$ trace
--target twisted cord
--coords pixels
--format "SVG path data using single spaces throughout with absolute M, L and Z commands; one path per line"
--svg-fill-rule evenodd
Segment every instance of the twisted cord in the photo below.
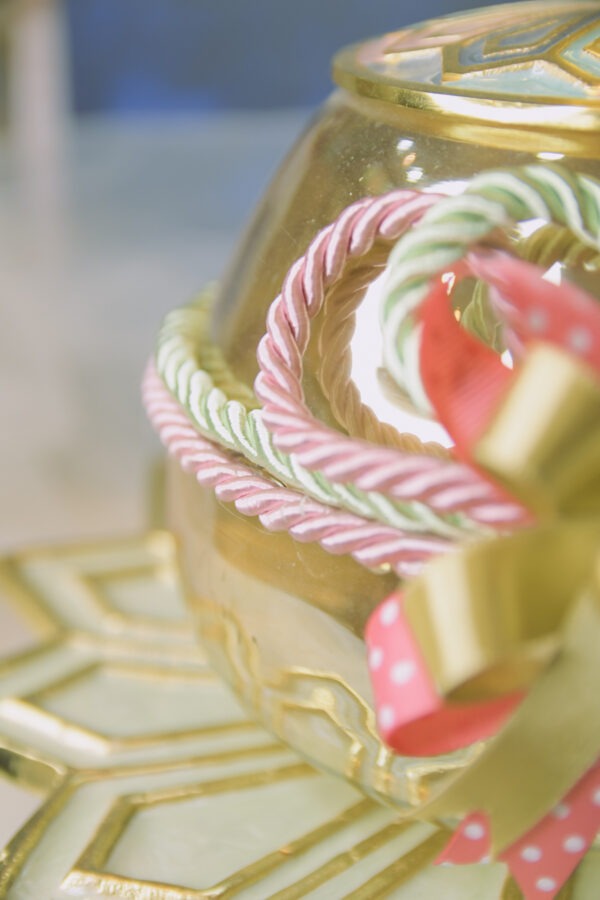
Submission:
M 600 256 L 593 247 L 585 244 L 577 237 L 564 227 L 551 224 L 547 224 L 539 228 L 526 238 L 518 242 L 517 247 L 518 254 L 522 259 L 530 261 L 544 267 L 549 267 L 558 261 L 568 267 L 581 267 L 589 271 L 598 271 L 600 267 Z
M 523 509 L 507 500 L 497 489 L 468 466 L 424 455 L 414 455 L 351 438 L 325 426 L 313 417 L 304 402 L 301 384 L 303 356 L 310 336 L 310 321 L 321 309 L 326 289 L 338 282 L 348 258 L 365 255 L 378 235 L 389 239 L 406 231 L 432 204 L 432 196 L 408 191 L 396 191 L 383 197 L 361 200 L 347 208 L 335 222 L 321 231 L 310 245 L 306 254 L 293 265 L 284 283 L 282 292 L 271 305 L 267 318 L 267 332 L 259 344 L 257 354 L 260 370 L 255 383 L 255 392 L 263 404 L 263 418 L 279 449 L 293 454 L 304 467 L 318 471 L 331 481 L 354 485 L 362 490 L 384 492 L 398 500 L 418 499 L 439 513 L 461 512 L 481 524 L 512 525 L 523 519 Z
M 209 338 L 211 319 L 216 293 L 216 286 L 208 285 L 190 306 L 173 310 L 165 318 L 161 326 L 158 341 L 158 352 L 166 367 L 175 366 L 175 359 L 184 356 L 187 364 L 196 368 L 204 368 L 209 372 L 212 381 L 229 399 L 240 403 L 248 410 L 258 407 L 257 399 L 252 389 L 236 378 L 224 357 L 220 348 Z
M 451 453 L 442 445 L 432 442 L 422 442 L 417 435 L 399 432 L 393 425 L 380 420 L 369 405 L 362 402 L 360 390 L 351 378 L 353 356 L 351 340 L 355 332 L 355 313 L 364 295 L 364 290 L 373 280 L 376 266 L 372 263 L 357 269 L 328 292 L 324 305 L 318 340 L 319 352 L 317 370 L 317 378 L 334 416 L 341 426 L 352 436 L 414 454 L 418 452 L 449 459 Z
M 570 172 L 557 166 L 526 166 L 520 169 L 488 172 L 473 178 L 463 194 L 443 199 L 424 214 L 418 228 L 401 237 L 389 256 L 382 308 L 385 365 L 397 384 L 406 389 L 418 408 L 429 411 L 430 407 L 421 380 L 418 362 L 420 336 L 412 315 L 426 294 L 431 278 L 449 268 L 465 255 L 471 246 L 492 238 L 497 229 L 505 229 L 520 221 L 535 218 L 566 227 L 581 244 L 600 250 L 600 183 L 590 177 Z
M 272 479 L 254 470 L 235 455 L 199 435 L 183 411 L 165 387 L 152 362 L 147 367 L 142 386 L 142 398 L 148 417 L 171 455 L 178 459 L 184 469 L 192 473 L 200 484 L 212 487 L 220 501 L 233 503 L 241 514 L 257 517 L 268 531 L 286 531 L 300 542 L 317 542 L 331 554 L 349 554 L 358 562 L 370 569 L 392 569 L 402 577 L 415 575 L 428 558 L 451 548 L 451 542 L 438 537 L 418 536 L 381 524 L 374 523 L 347 512 L 336 511 L 303 494 L 282 486 Z
M 212 300 L 212 295 L 203 294 L 193 306 L 171 312 L 166 318 L 158 337 L 156 359 L 158 373 L 168 388 L 183 406 L 194 424 L 206 437 L 243 456 L 254 464 L 268 471 L 283 483 L 297 488 L 323 503 L 342 508 L 368 519 L 410 531 L 435 533 L 455 538 L 481 531 L 481 527 L 464 516 L 437 514 L 422 503 L 395 501 L 375 492 L 363 491 L 351 485 L 336 484 L 302 466 L 295 458 L 275 448 L 271 435 L 262 420 L 262 411 L 248 408 L 256 405 L 256 398 L 250 389 L 236 381 L 218 348 L 207 340 Z M 230 400 L 223 389 L 224 385 L 238 400 Z M 219 387 L 213 382 L 213 368 L 217 375 Z
M 600 268 L 600 256 L 595 249 L 584 244 L 563 226 L 548 224 L 538 228 L 531 234 L 515 241 L 514 248 L 518 257 L 535 264 L 544 269 L 548 269 L 558 262 L 567 269 L 578 268 L 588 272 L 597 272 Z M 521 338 L 515 333 L 509 321 L 512 311 L 511 307 L 497 291 L 487 292 L 485 282 L 477 281 L 471 297 L 462 310 L 460 321 L 462 326 L 500 353 L 508 348 L 515 360 L 523 357 L 524 347 Z

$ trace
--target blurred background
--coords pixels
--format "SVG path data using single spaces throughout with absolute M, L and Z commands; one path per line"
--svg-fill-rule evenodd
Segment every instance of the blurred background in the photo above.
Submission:
M 139 379 L 164 312 L 190 299 L 207 281 L 219 277 L 247 218 L 281 158 L 316 107 L 331 91 L 329 61 L 340 46 L 429 17 L 484 5 L 480 0 L 423 0 L 417 5 L 390 0 L 90 0 L 0 0 L 0 469 L 0 549 L 46 540 L 79 539 L 143 529 L 148 519 L 148 474 L 161 451 L 145 420 L 139 400 Z

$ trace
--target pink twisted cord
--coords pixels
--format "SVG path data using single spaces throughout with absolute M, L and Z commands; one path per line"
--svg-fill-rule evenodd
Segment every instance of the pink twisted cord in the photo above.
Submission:
M 409 533 L 331 508 L 296 491 L 284 487 L 241 462 L 240 458 L 199 435 L 180 406 L 165 387 L 151 362 L 148 366 L 142 383 L 142 399 L 150 421 L 171 455 L 178 459 L 184 470 L 193 473 L 199 483 L 213 488 L 219 500 L 233 503 L 242 514 L 257 517 L 268 531 L 286 531 L 299 542 L 317 541 L 325 550 L 333 554 L 351 554 L 356 561 L 371 569 L 389 565 L 399 576 L 411 576 L 418 573 L 428 558 L 451 549 L 451 543 L 441 538 Z
M 510 502 L 491 484 L 468 466 L 430 456 L 405 453 L 396 449 L 349 437 L 319 422 L 305 405 L 302 387 L 303 358 L 310 336 L 310 320 L 316 316 L 322 307 L 326 290 L 340 279 L 347 261 L 364 255 L 378 238 L 394 241 L 418 220 L 439 199 L 439 195 L 400 190 L 381 197 L 361 199 L 344 210 L 337 220 L 318 234 L 304 255 L 293 265 L 285 279 L 281 293 L 272 304 L 267 314 L 267 331 L 259 343 L 257 354 L 260 370 L 254 385 L 256 394 L 262 402 L 265 425 L 272 431 L 276 447 L 291 453 L 307 468 L 320 470 L 330 481 L 352 483 L 363 490 L 384 492 L 397 500 L 422 501 L 439 513 L 463 512 L 483 525 L 514 525 L 523 519 L 523 508 Z

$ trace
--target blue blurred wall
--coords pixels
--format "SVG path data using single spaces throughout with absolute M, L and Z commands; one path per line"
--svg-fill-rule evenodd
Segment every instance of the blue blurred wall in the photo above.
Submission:
M 483 0 L 426 0 L 413 5 L 399 0 L 209 0 L 66 0 L 71 56 L 75 111 L 82 114 L 99 113 L 123 114 L 160 112 L 205 111 L 220 109 L 261 109 L 285 106 L 305 106 L 318 104 L 330 90 L 330 59 L 335 50 L 348 43 L 436 15 L 487 5 Z

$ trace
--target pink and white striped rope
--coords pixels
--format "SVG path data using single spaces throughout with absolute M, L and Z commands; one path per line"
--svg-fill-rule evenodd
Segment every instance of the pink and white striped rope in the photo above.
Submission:
M 336 221 L 322 230 L 287 275 L 281 293 L 271 305 L 267 318 L 267 331 L 259 344 L 257 354 L 260 370 L 254 385 L 256 394 L 263 404 L 263 416 L 278 448 L 291 453 L 307 468 L 319 471 L 332 481 L 352 484 L 365 491 L 381 491 L 398 500 L 421 501 L 440 513 L 466 513 L 478 523 L 500 527 L 513 527 L 525 518 L 523 508 L 509 501 L 492 484 L 467 465 L 430 456 L 411 454 L 347 436 L 319 422 L 312 414 L 304 401 L 302 386 L 303 358 L 310 336 L 310 322 L 322 308 L 326 290 L 339 280 L 349 259 L 364 256 L 377 238 L 396 240 L 439 200 L 439 195 L 400 190 L 377 198 L 365 198 L 349 206 Z
M 391 567 L 398 575 L 406 577 L 417 574 L 428 559 L 452 548 L 451 542 L 442 538 L 416 535 L 362 518 L 354 514 L 335 510 L 296 491 L 286 488 L 242 462 L 237 455 L 202 437 L 195 429 L 181 407 L 165 387 L 152 362 L 148 366 L 142 383 L 142 397 L 149 419 L 171 455 L 175 457 L 186 471 L 193 473 L 199 483 L 213 488 L 219 500 L 233 503 L 243 515 L 258 517 L 263 526 L 270 531 L 286 531 L 299 542 L 317 542 L 331 554 L 349 554 L 367 568 Z

